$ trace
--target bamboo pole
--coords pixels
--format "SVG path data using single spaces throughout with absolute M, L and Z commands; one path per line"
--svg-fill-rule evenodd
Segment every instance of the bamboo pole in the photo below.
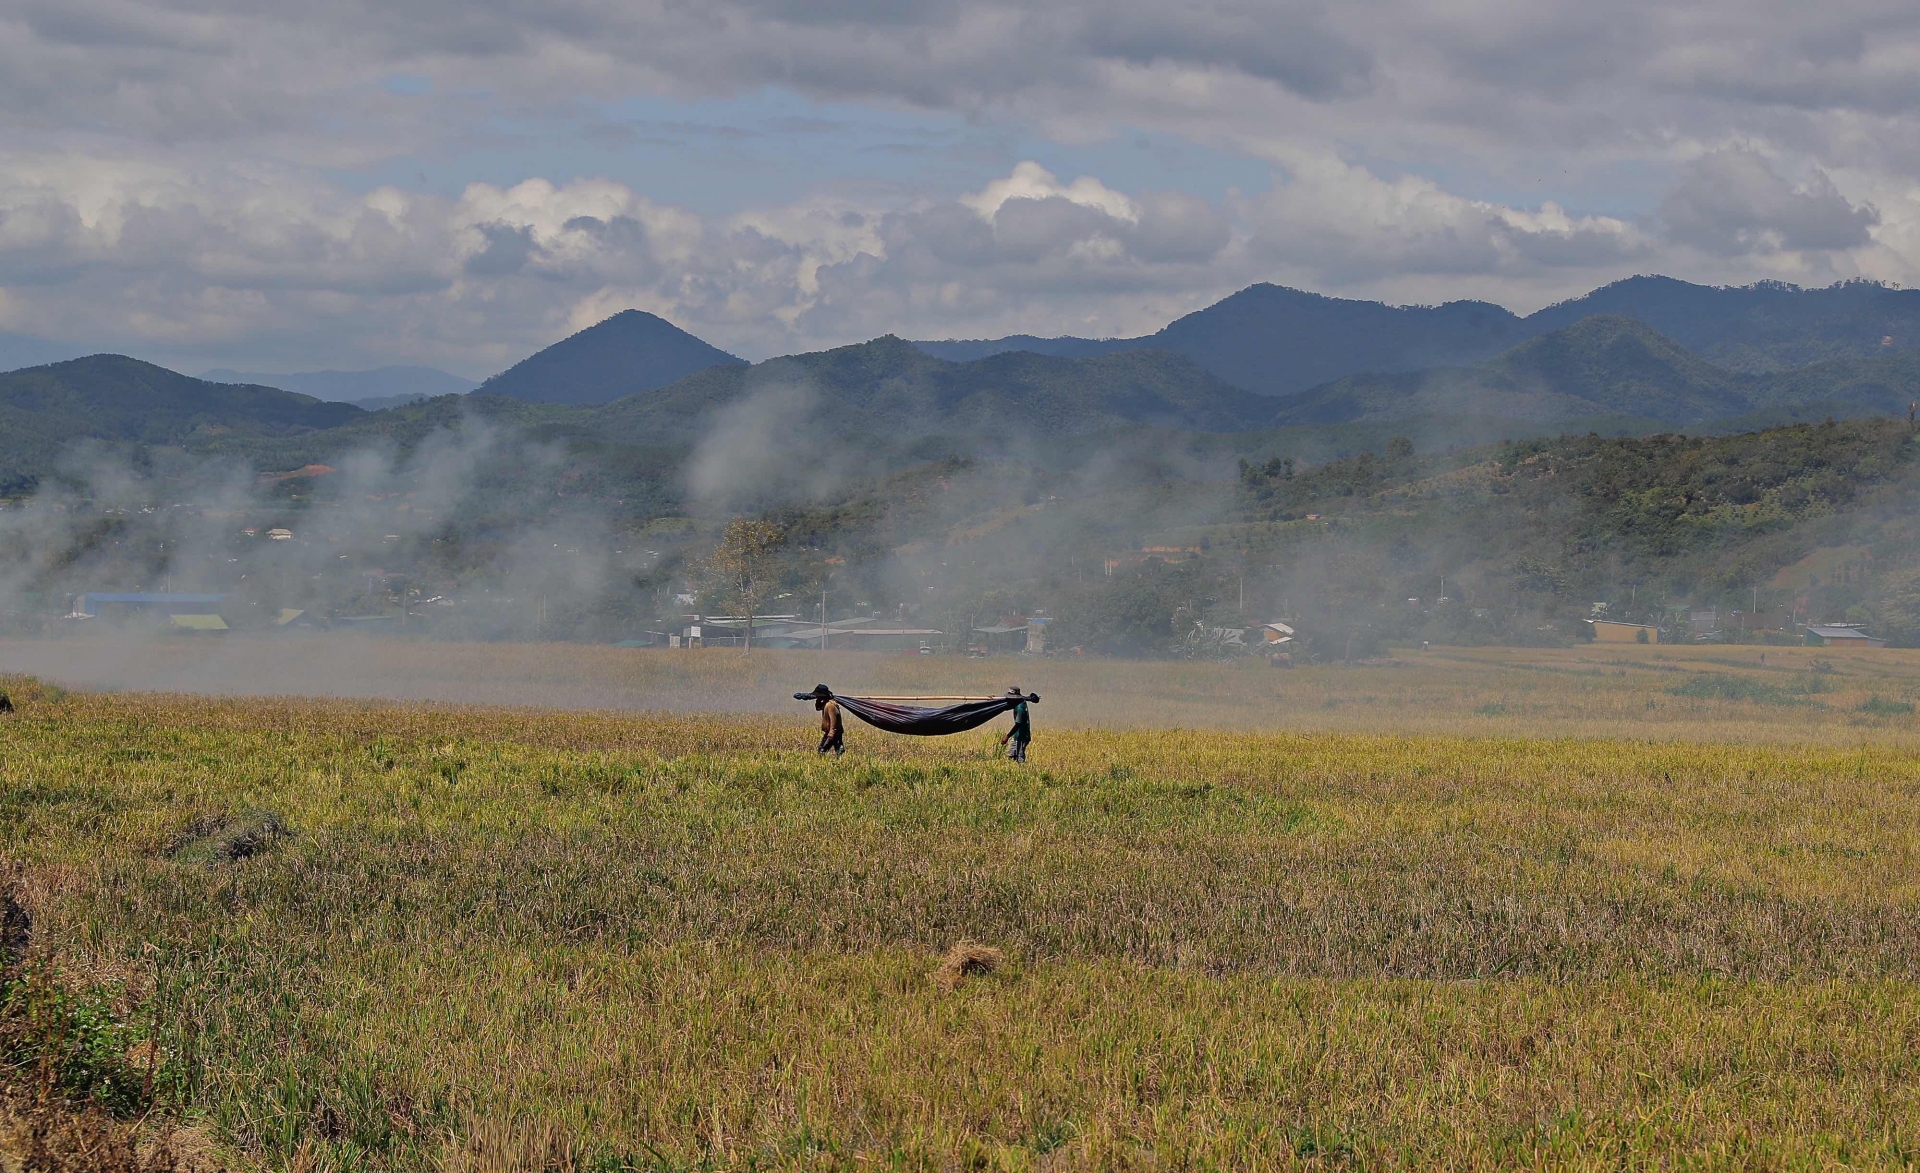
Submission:
M 1001 695 L 979 696 L 885 696 L 844 694 L 854 699 L 887 701 L 922 700 L 967 701 L 984 701 L 1008 699 Z
M 883 701 L 971 701 L 978 702 L 1016 699 L 1003 694 L 962 696 L 954 695 L 923 695 L 911 696 L 903 695 L 881 696 L 846 693 L 834 693 L 835 698 L 844 697 L 848 699 Z M 793 697 L 797 700 L 807 700 L 818 699 L 809 694 L 795 693 Z M 1030 700 L 1030 697 L 1023 695 L 1020 700 Z

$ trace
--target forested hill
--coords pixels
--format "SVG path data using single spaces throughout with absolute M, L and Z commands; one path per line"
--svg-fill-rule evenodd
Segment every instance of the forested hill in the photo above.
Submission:
M 1920 641 L 1920 441 L 1904 421 L 1866 420 L 1799 425 L 1727 436 L 1574 437 L 1510 443 L 1479 452 L 1419 456 L 1406 447 L 1297 470 L 1283 461 L 1242 464 L 1238 485 L 1241 527 L 1213 530 L 1216 541 L 1283 543 L 1292 559 L 1319 567 L 1333 578 L 1296 584 L 1295 590 L 1343 595 L 1351 609 L 1407 607 L 1406 599 L 1427 599 L 1420 617 L 1398 616 L 1394 624 L 1428 623 L 1443 576 L 1453 597 L 1496 616 L 1535 615 L 1559 638 L 1577 637 L 1595 602 L 1607 602 L 1611 615 L 1664 624 L 1663 602 L 1781 607 L 1798 599 L 1814 619 L 1853 617 L 1909 642 Z M 1820 550 L 1845 552 L 1846 575 L 1792 572 Z M 1443 614 L 1448 623 L 1471 626 L 1470 608 Z
M 1780 282 L 1763 282 L 1747 287 L 1708 287 L 1659 276 L 1640 276 L 1616 282 L 1584 296 L 1540 310 L 1523 320 L 1529 334 L 1557 330 L 1594 314 L 1617 314 L 1638 320 L 1720 366 L 1742 372 L 1771 372 L 1844 358 L 1862 358 L 1891 351 L 1920 349 L 1920 290 L 1894 288 L 1867 281 L 1845 282 L 1823 288 L 1806 289 Z
M 268 387 L 204 382 L 143 361 L 116 355 L 95 356 L 0 374 L 0 492 L 19 492 L 58 460 L 62 451 L 83 440 L 143 447 L 260 441 L 339 428 L 367 415 L 360 408 Z
M 848 498 L 776 516 L 814 556 L 839 555 L 850 578 L 872 573 L 879 593 L 888 574 L 935 585 L 925 601 L 964 608 L 977 596 L 1057 616 L 1048 642 L 1102 654 L 1204 655 L 1189 639 L 1195 631 L 1287 616 L 1297 620 L 1310 655 L 1377 649 L 1386 641 L 1557 643 L 1587 638 L 1597 603 L 1606 615 L 1670 627 L 1692 607 L 1796 609 L 1803 619 L 1854 620 L 1905 643 L 1920 643 L 1920 443 L 1904 421 L 1867 420 L 1799 425 L 1729 436 L 1566 437 L 1423 455 L 1402 438 L 1367 454 L 1310 467 L 1279 459 L 1244 463 L 1229 492 L 1205 483 L 1172 486 L 1104 481 L 1097 492 L 1065 485 L 1046 507 L 955 519 L 919 506 L 898 485 L 857 490 Z M 1002 486 L 1017 480 L 1001 469 L 975 480 Z
M 1359 372 L 1394 372 L 1471 362 L 1494 354 L 1527 337 L 1516 316 L 1496 304 L 1462 301 L 1435 307 L 1392 307 L 1381 303 L 1335 298 L 1270 284 L 1257 284 L 1179 319 L 1154 334 L 1128 339 L 1101 340 L 1021 337 L 991 341 L 915 343 L 930 353 L 958 359 L 1017 350 L 1064 356 L 1160 349 L 1181 355 L 1234 386 L 1266 395 L 1289 395 Z
M 1180 356 L 1159 352 L 1100 355 L 1075 359 L 1011 352 L 967 362 L 949 362 L 927 355 L 908 342 L 889 336 L 859 345 L 774 360 L 749 369 L 717 366 L 652 393 L 627 397 L 600 410 L 597 423 L 611 436 L 699 435 L 718 409 L 732 403 L 765 404 L 764 411 L 791 410 L 798 400 L 837 431 L 919 436 L 997 431 L 1006 435 L 1051 436 L 1080 434 L 1126 425 L 1151 425 L 1200 432 L 1238 432 L 1265 426 L 1271 419 L 1272 402 L 1225 384 Z
M 1462 416 L 1535 420 L 1544 432 L 1569 427 L 1617 432 L 1708 425 L 1722 431 L 1832 414 L 1840 417 L 1896 413 L 1920 394 L 1920 352 L 1892 349 L 1864 358 L 1827 361 L 1788 372 L 1743 374 L 1709 362 L 1633 318 L 1596 314 L 1549 334 L 1534 338 L 1480 364 L 1407 373 L 1357 375 L 1276 401 L 1276 426 L 1365 422 L 1434 420 Z

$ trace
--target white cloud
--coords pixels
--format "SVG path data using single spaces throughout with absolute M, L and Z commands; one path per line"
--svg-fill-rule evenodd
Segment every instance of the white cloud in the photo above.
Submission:
M 1843 196 L 1825 171 L 1812 167 L 1804 183 L 1795 186 L 1782 176 L 1761 152 L 1741 146 L 1707 152 L 1689 165 L 1661 205 L 1660 217 L 1672 239 L 1721 255 L 1853 249 L 1870 243 L 1870 231 L 1880 220 L 1879 211 L 1869 203 L 1853 203 Z
M 1082 176 L 1064 185 L 1036 162 L 1024 161 L 1015 166 L 1010 175 L 990 182 L 978 193 L 961 196 L 957 202 L 972 209 L 990 223 L 1009 200 L 1044 200 L 1056 198 L 1084 207 L 1095 209 L 1114 219 L 1135 222 L 1139 219 L 1139 212 L 1132 200 L 1106 186 L 1093 176 Z
M 1681 275 L 1710 280 L 1829 279 L 1860 274 L 1911 281 L 1920 263 L 1920 202 L 1909 188 L 1876 187 L 1872 200 L 1842 190 L 1864 180 L 1806 165 L 1795 184 L 1758 152 L 1730 148 L 1697 157 L 1653 218 L 1633 219 L 1467 198 L 1421 176 L 1381 174 L 1329 154 L 1294 153 L 1272 187 L 1215 203 L 1176 191 L 1124 191 L 1091 175 L 1065 181 L 1027 162 L 956 200 L 805 201 L 719 217 L 660 203 L 607 179 L 468 186 L 456 199 L 386 187 L 355 195 L 299 171 L 18 158 L 0 169 L 0 328 L 214 365 L 347 366 L 412 360 L 482 376 L 622 308 L 645 308 L 748 358 L 819 348 L 877 336 L 972 337 L 1018 332 L 1118 335 L 1146 332 L 1256 280 L 1276 280 L 1326 292 L 1411 302 L 1480 295 L 1525 309 L 1679 259 Z
M 1636 225 L 1610 216 L 1572 216 L 1551 202 L 1530 211 L 1456 195 L 1417 175 L 1383 179 L 1364 169 L 1325 155 L 1297 155 L 1292 162 L 1293 180 L 1245 202 L 1242 215 L 1253 227 L 1253 249 L 1261 257 L 1318 275 L 1319 283 L 1338 287 L 1377 281 L 1394 274 L 1529 275 L 1552 269 L 1593 272 L 1615 263 L 1649 257 L 1654 242 Z

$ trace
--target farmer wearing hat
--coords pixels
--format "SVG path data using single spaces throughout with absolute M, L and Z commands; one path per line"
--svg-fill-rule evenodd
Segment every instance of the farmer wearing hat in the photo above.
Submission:
M 1031 723 L 1029 709 L 1024 691 L 1017 685 L 1008 689 L 1007 698 L 1021 698 L 1013 709 L 1014 723 L 1002 739 L 1001 745 L 1006 748 L 1006 755 L 1009 760 L 1025 763 L 1027 759 L 1027 749 L 1032 737 Z
M 841 708 L 825 684 L 819 684 L 813 691 L 815 707 L 821 714 L 822 738 L 817 752 L 824 754 L 831 750 L 837 758 L 844 753 L 844 731 Z

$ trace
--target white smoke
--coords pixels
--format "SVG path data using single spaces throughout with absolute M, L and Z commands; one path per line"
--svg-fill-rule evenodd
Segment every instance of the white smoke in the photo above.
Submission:
M 810 382 L 780 380 L 757 388 L 745 397 L 718 410 L 687 463 L 687 485 L 697 502 L 723 510 L 738 510 L 777 501 L 819 500 L 846 482 L 857 460 L 844 444 L 835 444 L 829 403 Z

